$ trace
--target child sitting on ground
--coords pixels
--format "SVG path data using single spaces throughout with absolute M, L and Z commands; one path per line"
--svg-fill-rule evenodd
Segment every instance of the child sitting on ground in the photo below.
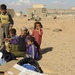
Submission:
M 19 40 L 17 36 L 16 35 L 16 29 L 13 28 L 9 30 L 9 33 L 10 37 L 9 38 L 5 38 L 5 41 L 6 49 L 9 53 L 10 52 L 14 51 L 17 47 L 16 47 L 18 43 Z
M 31 35 L 28 39 L 28 47 L 29 45 L 28 54 L 34 59 L 38 59 L 38 53 L 37 48 L 34 44 L 35 42 L 35 38 L 32 36 Z
M 16 29 L 13 28 L 9 30 L 9 33 L 10 37 L 9 38 L 5 38 L 6 43 L 7 42 L 10 42 L 10 44 L 18 44 L 18 40 L 19 41 L 17 36 L 16 35 Z
M 21 33 L 19 37 L 19 41 L 18 46 L 20 51 L 22 51 L 27 52 L 28 50 L 28 46 L 27 41 L 29 36 L 29 32 L 27 28 L 26 27 L 22 27 L 21 29 Z

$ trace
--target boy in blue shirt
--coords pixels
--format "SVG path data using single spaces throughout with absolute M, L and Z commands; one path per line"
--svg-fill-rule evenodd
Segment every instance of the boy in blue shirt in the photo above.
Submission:
M 33 59 L 38 59 L 38 52 L 37 48 L 34 43 L 35 43 L 35 38 L 32 36 L 31 35 L 28 39 L 28 42 L 27 42 L 29 46 L 28 52 L 29 56 L 30 54 Z

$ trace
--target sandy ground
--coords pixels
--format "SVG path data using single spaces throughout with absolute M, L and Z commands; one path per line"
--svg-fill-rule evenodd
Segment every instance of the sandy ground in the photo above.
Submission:
M 43 30 L 44 32 L 42 41 L 41 50 L 42 48 L 41 52 L 42 56 L 41 54 L 41 59 L 38 61 L 44 72 L 45 73 L 49 74 L 50 75 L 75 75 L 75 19 L 69 18 L 65 19 L 67 18 L 63 19 L 57 19 L 43 18 L 41 22 L 43 26 Z M 14 27 L 18 30 L 17 31 L 18 36 L 20 33 L 20 29 L 22 26 L 26 26 L 29 30 L 31 32 L 32 32 L 33 26 L 35 21 L 28 21 L 26 20 L 28 19 L 24 18 L 20 17 L 22 18 L 14 18 L 15 23 Z

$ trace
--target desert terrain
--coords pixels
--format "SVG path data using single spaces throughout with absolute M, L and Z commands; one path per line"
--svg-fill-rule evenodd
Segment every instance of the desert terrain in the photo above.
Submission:
M 43 34 L 41 48 L 41 53 L 40 60 L 38 61 L 40 65 L 44 72 L 45 73 L 51 75 L 75 75 L 75 19 L 73 18 L 67 17 L 69 18 L 59 18 L 55 19 L 48 17 L 47 18 L 43 18 L 41 21 L 41 22 L 43 26 Z M 21 26 L 22 27 L 24 26 L 27 27 L 29 30 L 31 34 L 34 24 L 35 21 L 28 21 L 26 17 L 16 17 L 12 19 L 14 19 L 14 29 L 15 27 L 17 31 L 17 35 L 21 34 L 20 33 Z

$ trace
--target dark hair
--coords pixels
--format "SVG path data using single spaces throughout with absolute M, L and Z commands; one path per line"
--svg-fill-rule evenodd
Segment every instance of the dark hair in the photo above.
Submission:
M 13 28 L 8 31 L 11 32 L 11 33 L 16 35 L 16 29 Z
M 7 8 L 8 7 L 4 4 L 1 4 L 1 9 L 6 10 Z
M 35 38 L 34 37 L 30 35 L 28 39 L 29 40 L 34 43 L 35 42 Z
M 41 23 L 42 22 L 35 22 L 34 25 L 34 29 L 36 29 L 36 24 L 39 24 L 42 29 L 43 27 Z

